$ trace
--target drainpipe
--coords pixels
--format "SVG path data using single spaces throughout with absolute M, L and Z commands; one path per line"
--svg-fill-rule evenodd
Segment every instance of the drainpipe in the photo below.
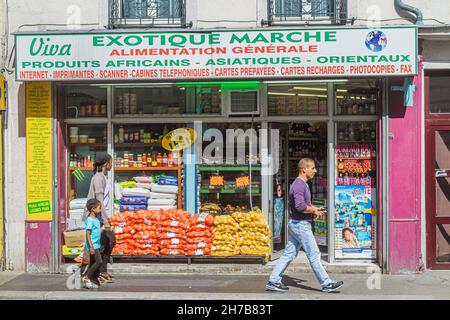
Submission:
M 401 0 L 395 0 L 395 6 L 397 9 L 401 9 L 407 11 L 416 15 L 416 25 L 418 26 L 422 26 L 423 24 L 423 15 L 421 11 L 417 8 L 406 4 Z

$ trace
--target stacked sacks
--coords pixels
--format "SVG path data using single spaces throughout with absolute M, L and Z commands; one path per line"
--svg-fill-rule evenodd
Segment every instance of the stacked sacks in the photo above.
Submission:
M 117 214 L 109 217 L 109 219 L 114 231 L 116 239 L 116 244 L 113 250 L 112 254 L 117 255 L 132 255 L 135 248 L 127 242 L 132 239 L 135 232 L 134 227 L 134 223 L 128 216 L 132 213 L 126 212 L 123 213 Z
M 110 217 L 110 221 L 116 236 L 116 245 L 113 250 L 112 254 L 117 255 L 159 255 L 159 244 L 158 240 L 159 236 L 159 221 L 161 214 L 158 212 L 151 212 L 142 210 L 137 212 L 126 212 L 119 214 Z
M 177 177 L 167 176 L 163 175 L 156 178 L 157 183 L 151 183 L 151 191 L 149 195 L 148 206 L 148 210 L 155 210 L 164 209 L 162 210 L 177 209 L 178 187 L 178 181 Z
M 120 209 L 122 212 L 129 211 L 133 211 L 146 210 L 147 208 L 147 203 L 148 199 L 147 197 L 137 196 L 123 196 L 120 201 Z
M 212 215 L 201 213 L 203 214 L 196 214 L 190 217 L 188 221 L 187 239 L 186 250 L 186 255 L 194 256 L 207 255 L 211 255 L 212 251 L 212 245 L 214 229 L 214 218 Z
M 150 196 L 150 192 L 148 189 L 140 188 L 124 188 L 122 191 L 122 197 L 120 201 L 120 212 L 147 210 L 147 203 Z
M 67 224 L 67 229 L 68 231 L 72 230 L 83 229 L 85 225 L 82 219 L 88 198 L 81 198 L 79 199 L 75 199 L 71 201 L 70 200 L 69 209 L 70 218 L 66 220 Z
M 136 187 L 144 189 L 150 190 L 153 183 L 153 178 L 149 176 L 136 176 L 138 177 L 134 177 L 133 180 L 136 181 Z
M 139 218 L 142 218 L 142 224 L 135 224 L 134 228 L 136 231 L 130 244 L 136 248 L 136 255 L 160 255 L 160 246 L 159 242 L 160 226 L 161 213 L 158 211 L 138 211 L 137 214 Z
M 181 210 L 171 209 L 164 211 L 161 210 L 162 215 L 161 216 L 159 240 L 160 240 L 160 251 L 161 255 L 185 255 L 186 252 L 188 221 L 191 213 Z
M 262 214 L 260 209 L 248 212 L 235 212 L 232 216 L 239 224 L 240 255 L 256 255 L 265 256 L 267 260 L 270 253 L 270 234 L 269 227 Z
M 213 249 L 212 256 L 226 256 L 239 255 L 239 241 L 238 236 L 239 226 L 236 222 L 231 216 L 227 215 L 217 216 L 214 219 L 215 233 L 214 231 Z

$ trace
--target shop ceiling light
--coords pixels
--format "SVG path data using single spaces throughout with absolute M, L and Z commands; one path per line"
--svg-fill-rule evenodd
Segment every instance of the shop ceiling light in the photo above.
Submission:
M 255 90 L 259 89 L 260 85 L 260 81 L 233 81 L 231 82 L 184 82 L 186 83 L 181 82 L 176 84 L 178 88 L 179 87 L 189 88 L 192 87 L 200 87 L 219 86 L 223 89 L 234 90 Z
M 290 93 L 274 92 L 270 92 L 267 94 L 271 95 L 288 96 L 295 96 L 308 97 L 312 97 L 327 98 L 327 95 L 313 94 L 298 94 Z
M 293 85 L 300 84 L 314 84 L 321 83 L 325 85 L 328 83 L 346 83 L 350 80 L 344 79 L 342 80 L 304 80 L 290 81 L 286 80 L 280 81 L 268 81 L 263 83 L 268 84 L 289 84 Z
M 311 94 L 305 94 L 301 93 L 303 94 L 297 94 L 297 96 L 306 97 L 314 97 L 327 98 L 327 95 Z
M 325 92 L 329 89 L 326 88 L 310 87 L 293 87 L 292 89 L 297 90 L 301 90 L 318 91 Z M 341 92 L 346 93 L 349 91 L 345 89 L 337 89 L 336 92 Z
M 118 84 L 113 84 L 111 85 L 117 88 L 125 88 L 144 87 L 162 87 L 160 86 L 166 87 L 170 87 L 175 85 L 175 83 L 132 83 L 134 84 L 126 83 L 122 83 Z
M 273 95 L 286 96 L 296 96 L 296 94 L 290 93 L 274 92 L 268 92 L 269 95 Z
M 310 87 L 293 87 L 292 90 L 302 90 L 313 91 L 317 91 L 326 92 L 327 90 L 327 88 Z

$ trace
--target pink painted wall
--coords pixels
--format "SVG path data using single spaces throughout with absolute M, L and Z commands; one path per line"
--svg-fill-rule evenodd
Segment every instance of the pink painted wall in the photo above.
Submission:
M 395 136 L 389 140 L 389 236 L 388 273 L 407 273 L 419 271 L 421 248 L 421 128 L 422 107 L 421 98 L 422 94 L 421 89 L 423 81 L 420 76 L 415 76 L 413 84 L 417 86 L 414 95 L 414 107 L 403 107 L 403 92 L 389 91 L 389 132 Z M 389 86 L 402 86 L 404 78 L 398 78 L 389 80 Z M 419 64 L 419 75 L 421 75 L 422 63 Z
M 39 272 L 50 273 L 51 245 L 51 221 L 34 221 L 32 222 L 26 222 L 26 271 L 32 273 Z

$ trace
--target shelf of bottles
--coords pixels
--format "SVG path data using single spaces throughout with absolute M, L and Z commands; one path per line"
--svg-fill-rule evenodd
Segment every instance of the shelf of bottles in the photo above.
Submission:
M 167 126 L 161 131 L 154 128 L 150 128 L 131 126 L 119 126 L 114 135 L 114 167 L 116 171 L 125 171 L 134 169 L 139 170 L 155 170 L 159 169 L 168 170 L 177 170 L 180 162 L 180 152 L 170 152 L 164 149 L 161 143 L 163 137 L 168 131 Z
M 114 115 L 123 117 L 141 115 L 153 115 L 151 114 L 164 115 L 197 114 L 221 114 L 221 93 L 220 86 L 200 86 L 177 84 L 173 83 L 169 84 L 152 85 L 144 87 L 139 87 L 119 86 L 115 88 L 114 93 L 115 108 Z
M 172 179 L 176 182 L 178 192 L 177 203 L 178 208 L 182 208 L 182 151 L 167 151 L 162 145 L 163 137 L 169 132 L 178 128 L 174 125 L 156 124 L 149 125 L 115 125 L 113 133 L 113 155 L 114 179 L 115 183 L 129 185 L 139 177 L 147 177 L 153 181 L 153 185 L 149 186 L 152 194 L 161 183 L 160 178 L 165 177 Z M 124 204 L 124 199 L 128 195 L 124 194 L 121 198 L 115 199 L 115 211 L 128 210 Z
M 338 132 L 336 150 L 335 149 L 337 173 L 336 181 L 336 185 L 340 186 L 355 185 L 361 185 L 373 188 L 376 186 L 376 160 L 377 156 L 376 139 L 376 122 L 365 122 L 359 123 L 345 122 L 336 124 Z
M 70 201 L 79 198 L 85 198 L 88 192 L 90 180 L 93 174 L 92 172 L 96 151 L 107 151 L 107 126 L 73 125 L 68 127 L 69 138 L 68 141 L 68 180 Z M 82 170 L 82 174 L 78 172 Z
M 284 115 L 327 115 L 327 88 L 325 84 L 305 85 L 300 86 L 296 85 L 282 84 L 284 85 L 268 85 L 268 109 L 269 115 L 283 116 Z
M 307 123 L 296 123 L 294 124 L 289 124 L 289 146 L 288 150 L 289 164 L 289 183 L 292 183 L 298 175 L 298 163 L 302 158 L 307 157 L 315 160 L 317 172 L 316 177 L 312 182 L 312 189 L 313 197 L 318 198 L 327 198 L 327 146 L 326 142 L 327 136 L 327 127 L 326 123 L 315 123 L 311 124 Z
M 59 92 L 62 92 L 61 96 L 63 96 L 65 108 L 66 118 L 96 118 L 100 117 L 105 118 L 107 117 L 107 89 L 101 86 L 89 85 L 66 85 L 58 88 Z
M 335 115 L 356 115 L 360 116 L 367 115 L 377 115 L 377 100 L 375 94 L 347 95 L 341 96 L 338 91 L 337 95 Z

